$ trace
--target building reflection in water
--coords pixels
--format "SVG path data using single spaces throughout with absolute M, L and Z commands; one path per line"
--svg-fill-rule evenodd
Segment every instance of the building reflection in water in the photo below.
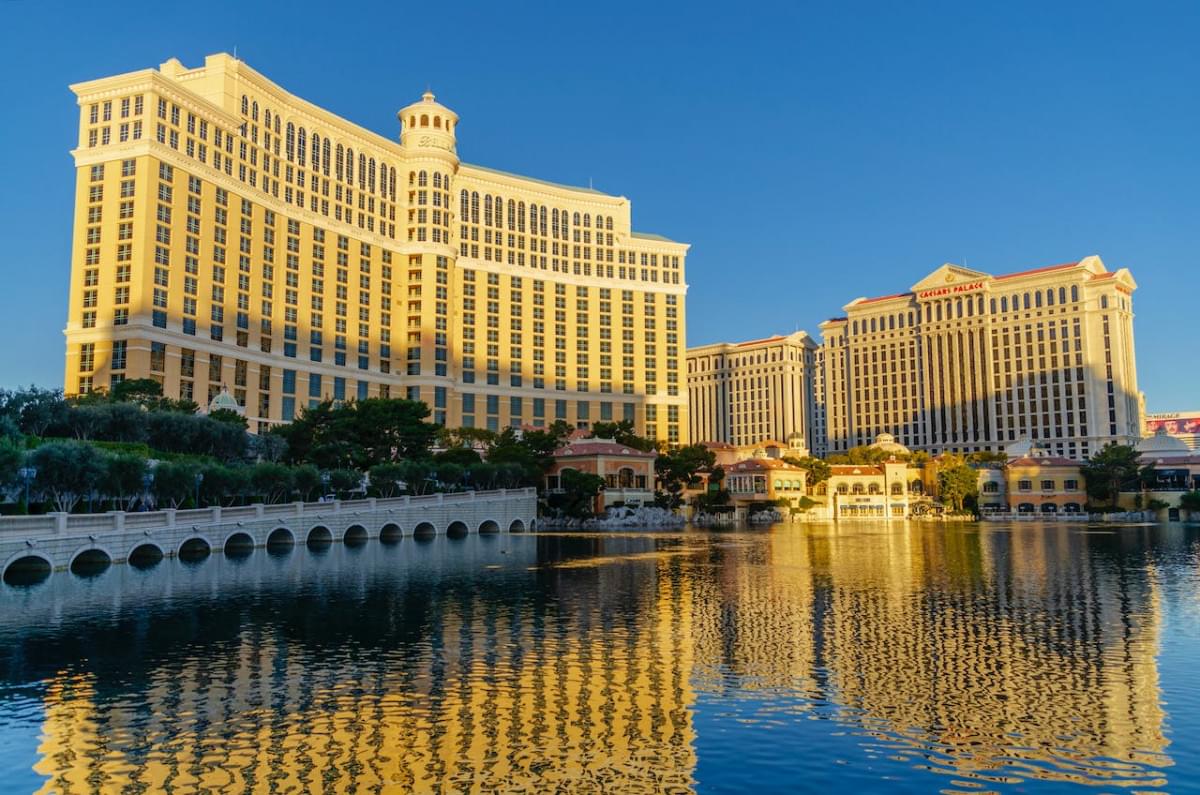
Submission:
M 147 791 L 686 791 L 696 785 L 696 715 L 700 701 L 741 696 L 762 704 L 762 722 L 817 717 L 850 726 L 864 751 L 884 753 L 900 770 L 917 768 L 995 786 L 1030 779 L 1141 787 L 1162 787 L 1169 764 L 1155 664 L 1161 613 L 1150 564 L 1118 546 L 1117 537 L 1069 530 L 841 527 L 752 533 L 583 537 L 547 536 L 514 540 L 511 559 L 486 551 L 469 556 L 470 565 L 397 571 L 364 556 L 295 596 L 295 573 L 273 577 L 263 562 L 253 597 L 174 600 L 173 606 L 123 611 L 104 627 L 95 618 L 58 630 L 77 634 L 70 652 L 46 673 L 45 716 L 37 771 L 46 777 L 44 792 Z M 29 637 L 9 661 L 6 680 L 36 672 L 63 652 L 62 643 Z

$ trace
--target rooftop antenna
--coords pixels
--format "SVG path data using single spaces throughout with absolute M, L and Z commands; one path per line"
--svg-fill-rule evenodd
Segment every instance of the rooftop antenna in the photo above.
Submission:
M 594 189 L 593 182 L 593 180 L 591 176 L 589 176 L 589 189 Z
M 233 56 L 236 61 L 237 59 L 237 46 L 236 43 L 233 49 Z

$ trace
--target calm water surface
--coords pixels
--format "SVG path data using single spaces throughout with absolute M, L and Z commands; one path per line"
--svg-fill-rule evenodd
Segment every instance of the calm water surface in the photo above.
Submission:
M 1114 529 L 1071 526 L 875 526 L 842 524 L 718 532 L 504 535 L 334 548 L 162 562 L 146 571 L 118 565 L 89 580 L 61 572 L 33 588 L 0 587 L 0 792 L 456 791 L 671 792 L 1182 792 L 1200 790 L 1200 530 L 1178 526 Z

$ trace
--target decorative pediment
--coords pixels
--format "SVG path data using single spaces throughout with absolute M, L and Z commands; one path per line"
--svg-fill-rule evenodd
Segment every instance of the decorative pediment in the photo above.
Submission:
M 928 290 L 955 286 L 959 284 L 976 282 L 993 278 L 989 274 L 960 266 L 946 263 L 912 286 L 911 290 L 917 293 Z

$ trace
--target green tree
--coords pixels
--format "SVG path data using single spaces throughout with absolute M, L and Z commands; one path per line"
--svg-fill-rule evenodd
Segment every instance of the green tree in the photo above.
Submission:
M 468 467 L 466 474 L 466 480 L 470 488 L 477 491 L 484 491 L 496 488 L 497 465 L 489 462 L 483 462 Z
M 265 503 L 272 504 L 284 501 L 291 495 L 293 488 L 292 469 L 282 464 L 271 462 L 261 462 L 251 467 L 249 475 L 249 482 L 252 492 L 261 496 Z
M 25 388 L 20 388 L 5 395 L 5 408 L 16 420 L 21 432 L 35 436 L 44 436 L 51 427 L 62 423 L 66 415 L 67 406 L 61 390 L 43 389 L 32 385 Z
M 231 506 L 250 491 L 250 472 L 247 467 L 240 465 L 229 466 L 218 463 L 211 463 L 201 469 L 203 476 L 200 492 L 202 504 L 210 505 Z
M 361 489 L 362 475 L 357 470 L 343 468 L 328 471 L 330 487 L 339 498 L 343 498 L 349 493 Z
M 147 407 L 157 407 L 162 398 L 162 386 L 156 381 L 149 378 L 124 380 L 114 385 L 109 396 L 111 401 L 119 403 L 135 403 Z
M 442 489 L 456 489 L 460 486 L 466 470 L 463 465 L 453 462 L 443 462 L 435 464 L 436 478 Z
M 937 472 L 939 492 L 942 502 L 950 505 L 954 512 L 962 512 L 968 501 L 978 498 L 978 473 L 960 457 L 947 455 Z
M 805 470 L 806 474 L 806 486 L 810 488 L 828 480 L 831 474 L 830 464 L 823 460 L 813 457 L 800 457 L 786 456 L 781 460 Z
M 408 460 L 400 462 L 400 465 L 407 491 L 414 495 L 421 495 L 429 492 L 431 484 L 430 480 L 431 470 L 430 466 L 427 462 Z
M 1195 490 L 1181 494 L 1179 504 L 1180 508 L 1192 514 L 1200 514 L 1200 490 Z
M 188 462 L 160 461 L 154 468 L 154 478 L 152 487 L 156 505 L 177 508 L 194 494 L 195 486 L 195 476 L 198 472 L 198 468 Z
M 655 462 L 656 475 L 662 489 L 658 499 L 667 509 L 676 510 L 682 503 L 682 491 L 694 482 L 699 471 L 713 468 L 715 461 L 715 455 L 712 451 L 700 444 L 694 444 L 659 454 Z
M 655 441 L 638 435 L 634 432 L 634 424 L 627 419 L 615 422 L 596 422 L 591 429 L 593 437 L 611 439 L 620 444 L 645 452 L 655 451 L 656 447 Z
M 434 455 L 433 459 L 436 464 L 456 464 L 464 468 L 478 463 L 482 460 L 478 452 L 473 449 L 466 447 L 453 447 L 442 451 Z
M 128 453 L 113 453 L 102 457 L 103 472 L 99 485 L 99 490 L 113 501 L 116 510 L 130 510 L 138 498 L 142 495 L 145 485 L 143 478 L 147 471 L 147 461 L 139 455 Z
M 398 496 L 402 490 L 404 481 L 404 466 L 399 463 L 382 463 L 376 465 L 369 470 L 369 478 L 372 486 L 381 497 L 388 498 Z
M 319 494 L 323 484 L 320 472 L 314 465 L 306 464 L 292 468 L 292 481 L 293 489 L 302 501 L 310 501 Z
M 560 491 L 550 495 L 547 500 L 549 506 L 563 516 L 582 519 L 594 516 L 595 500 L 604 486 L 604 479 L 598 475 L 567 468 L 560 473 Z
M 232 409 L 226 408 L 219 408 L 208 413 L 207 416 L 210 420 L 234 425 L 244 431 L 248 429 L 248 422 L 245 417 Z
M 18 479 L 18 471 L 24 462 L 25 452 L 12 440 L 4 437 L 0 442 L 0 490 L 16 483 Z
M 49 495 L 58 511 L 69 512 L 83 499 L 89 497 L 97 487 L 105 471 L 102 455 L 94 446 L 72 441 L 68 442 L 53 442 L 41 445 L 30 454 L 29 463 L 38 469 L 35 484 L 38 491 Z
M 1139 454 L 1136 449 L 1130 446 L 1110 444 L 1094 454 L 1088 462 L 1083 465 L 1082 471 L 1088 496 L 1098 504 L 1105 504 L 1116 506 L 1120 492 L 1124 490 L 1139 490 L 1140 484 Z
M 138 405 L 133 403 L 113 403 L 102 408 L 106 415 L 98 438 L 108 441 L 127 442 L 140 442 L 145 441 L 147 434 L 146 412 Z

